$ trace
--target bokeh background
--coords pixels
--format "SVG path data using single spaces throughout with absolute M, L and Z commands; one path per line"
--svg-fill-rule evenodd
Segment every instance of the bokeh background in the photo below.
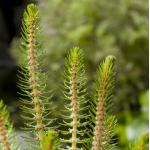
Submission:
M 88 90 L 91 91 L 93 90 L 96 69 L 100 61 L 106 56 L 111 54 L 116 57 L 116 69 L 117 73 L 116 78 L 116 83 L 113 112 L 117 116 L 118 122 L 118 126 L 116 130 L 116 136 L 118 141 L 118 145 L 121 150 L 127 149 L 129 142 L 139 139 L 143 135 L 148 132 L 148 0 L 78 0 L 44 0 L 36 2 L 39 6 L 41 15 L 41 41 L 44 54 L 42 59 L 44 64 L 44 69 L 49 78 L 48 83 L 48 88 L 53 91 L 53 98 L 59 110 L 62 104 L 60 88 L 62 79 L 62 75 L 64 63 L 64 59 L 69 50 L 74 46 L 78 46 L 83 49 L 85 55 L 86 73 L 88 80 Z M 27 1 L 20 0 L 12 1 L 7 1 L 2 0 L 0 8 L 0 96 L 8 106 L 16 127 L 20 126 L 21 122 L 18 117 L 18 96 L 17 91 L 20 90 L 16 87 L 18 66 L 22 64 L 21 55 L 22 55 L 19 49 L 19 38 L 21 26 L 22 13 L 27 4 Z M 29 4 L 32 1 L 28 1 Z

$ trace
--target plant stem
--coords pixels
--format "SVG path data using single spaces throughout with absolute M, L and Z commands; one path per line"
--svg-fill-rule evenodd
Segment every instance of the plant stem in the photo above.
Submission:
M 98 72 L 98 79 L 97 84 L 98 82 L 97 97 L 97 102 L 96 117 L 95 127 L 94 132 L 93 145 L 92 150 L 100 150 L 104 149 L 104 145 L 107 145 L 102 142 L 109 142 L 109 134 L 107 132 L 105 124 L 107 112 L 108 107 L 110 104 L 109 102 L 108 104 L 108 99 L 112 93 L 113 79 L 114 73 L 114 69 L 113 65 L 115 58 L 114 56 L 107 56 L 105 60 L 100 66 Z M 108 141 L 103 141 L 103 137 L 107 138 Z M 106 131 L 105 134 L 106 135 L 102 135 L 104 134 L 104 130 Z
M 30 80 L 31 94 L 33 98 L 34 108 L 34 109 L 36 113 L 35 117 L 36 119 L 36 128 L 38 135 L 39 140 L 42 141 L 44 127 L 42 119 L 42 109 L 40 97 L 40 94 L 38 80 L 38 66 L 36 60 L 36 56 L 35 39 L 35 22 L 35 18 L 31 17 L 30 18 L 29 22 L 30 20 L 28 39 L 29 37 L 28 52 L 28 61 L 29 65 L 28 70 L 29 68 L 29 75 L 30 77 L 29 82 Z
M 96 150 L 102 150 L 102 145 L 103 129 L 105 117 L 105 103 L 106 91 L 107 81 L 109 77 L 107 72 L 106 71 L 103 75 L 103 77 L 104 78 L 100 79 L 99 87 L 98 96 L 98 103 L 96 115 L 96 122 L 94 135 L 93 148 L 91 149 Z
M 4 123 L 3 117 L 0 115 L 0 142 L 3 143 L 3 150 L 10 150 L 10 148 L 8 140 L 7 133 Z
M 77 112 L 78 109 L 77 104 L 78 106 L 77 101 L 77 62 L 76 58 L 73 58 L 72 64 L 71 83 L 71 89 L 70 87 L 71 99 L 72 110 L 72 114 L 71 116 L 73 120 L 72 121 L 72 136 L 71 140 L 72 144 L 71 148 L 72 150 L 76 150 L 77 148 L 77 121 L 78 123 Z
M 93 149 L 96 150 L 102 150 L 102 137 L 103 123 L 105 115 L 104 112 L 104 98 L 105 92 L 103 89 L 102 92 L 99 96 L 99 100 L 97 109 L 96 118 L 95 134 L 95 143 Z

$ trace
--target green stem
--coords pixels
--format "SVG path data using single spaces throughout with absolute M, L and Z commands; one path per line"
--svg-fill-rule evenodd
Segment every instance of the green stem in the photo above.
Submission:
M 77 125 L 78 119 L 77 114 L 78 116 L 77 112 L 78 108 L 77 104 L 78 106 L 77 101 L 77 61 L 75 57 L 72 62 L 72 67 L 71 82 L 71 90 L 70 88 L 71 97 L 72 113 L 71 118 L 72 116 L 73 121 L 72 119 L 72 131 L 71 129 L 72 134 L 71 143 L 72 143 L 71 148 L 72 150 L 76 150 L 77 148 Z
M 29 22 L 30 22 L 29 28 L 29 32 L 28 39 L 29 37 L 28 52 L 28 65 L 30 80 L 29 78 L 30 83 L 32 98 L 33 96 L 34 109 L 36 114 L 35 115 L 36 122 L 36 126 L 35 128 L 38 134 L 38 138 L 41 143 L 43 136 L 44 127 L 42 119 L 42 106 L 40 98 L 40 94 L 41 94 L 39 89 L 38 78 L 38 66 L 36 60 L 36 56 L 35 39 L 35 22 L 35 18 L 31 17 L 30 18 Z

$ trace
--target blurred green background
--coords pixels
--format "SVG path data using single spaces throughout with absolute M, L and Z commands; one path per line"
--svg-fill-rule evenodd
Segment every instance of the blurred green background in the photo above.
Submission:
M 74 46 L 78 46 L 83 49 L 85 56 L 85 60 L 88 82 L 88 90 L 92 92 L 94 83 L 96 69 L 100 61 L 106 56 L 110 54 L 114 55 L 116 58 L 116 69 L 117 73 L 116 78 L 116 85 L 113 110 L 117 117 L 118 121 L 118 126 L 116 130 L 117 135 L 118 145 L 121 150 L 127 149 L 129 142 L 139 138 L 145 133 L 148 132 L 148 0 L 74 0 L 42 0 L 39 4 L 41 15 L 41 40 L 43 49 L 45 52 L 42 59 L 45 67 L 44 68 L 49 77 L 49 84 L 48 82 L 49 89 L 53 90 L 54 98 L 56 105 L 61 106 L 60 87 L 62 81 L 62 77 L 61 75 L 63 71 L 64 59 L 68 52 L 68 50 Z M 15 38 L 11 47 L 12 54 L 19 64 L 21 62 L 20 57 L 21 53 L 19 51 L 19 43 Z

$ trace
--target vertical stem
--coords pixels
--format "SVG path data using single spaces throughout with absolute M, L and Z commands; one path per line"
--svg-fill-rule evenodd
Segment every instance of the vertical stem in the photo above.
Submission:
M 72 144 L 71 148 L 72 150 L 76 150 L 77 148 L 77 125 L 78 119 L 77 114 L 78 116 L 77 112 L 78 108 L 77 107 L 77 62 L 76 58 L 73 58 L 72 64 L 71 77 L 71 90 L 70 88 L 71 97 L 72 113 L 71 118 L 72 116 L 72 128 L 71 133 L 72 131 L 72 136 L 71 140 Z
M 107 142 L 108 141 L 103 141 L 103 133 L 105 125 L 104 124 L 106 117 L 106 113 L 107 115 L 106 109 L 109 107 L 106 105 L 109 105 L 107 101 L 108 96 L 111 94 L 112 93 L 110 93 L 113 82 L 112 83 L 113 79 L 112 78 L 114 74 L 113 65 L 113 61 L 114 63 L 115 57 L 113 56 L 108 56 L 105 60 L 100 66 L 98 73 L 98 91 L 98 103 L 96 113 L 96 122 L 94 132 L 93 145 L 92 150 L 100 150 L 104 149 L 104 145 L 103 142 Z M 109 136 L 108 134 L 107 136 Z
M 99 84 L 100 84 L 99 87 L 100 85 L 98 93 L 98 103 L 96 115 L 96 122 L 94 136 L 93 146 L 92 150 L 102 150 L 102 141 L 103 143 L 102 138 L 103 130 L 105 115 L 105 101 L 106 89 L 105 89 L 108 77 L 108 75 L 106 74 L 104 74 L 104 77 Z
M 42 119 L 42 109 L 40 97 L 40 94 L 38 80 L 38 66 L 36 60 L 36 56 L 35 39 L 35 19 L 31 17 L 30 18 L 29 32 L 28 39 L 29 37 L 28 52 L 28 60 L 29 68 L 28 66 L 29 71 L 29 75 L 30 77 L 29 82 L 30 80 L 30 86 L 32 91 L 31 93 L 33 97 L 34 108 L 36 115 L 35 114 L 36 122 L 36 128 L 40 142 L 42 141 L 42 138 L 44 127 Z
M 3 145 L 3 150 L 10 150 L 10 148 L 8 140 L 7 133 L 4 123 L 3 117 L 0 115 L 0 141 Z

